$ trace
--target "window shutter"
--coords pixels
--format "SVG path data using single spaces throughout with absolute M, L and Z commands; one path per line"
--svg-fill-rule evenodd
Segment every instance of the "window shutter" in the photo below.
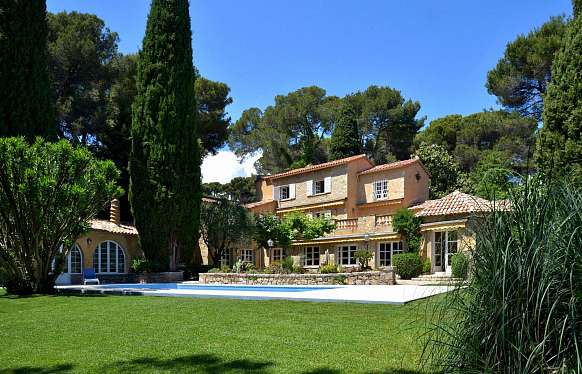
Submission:
M 306 186 L 307 196 L 312 196 L 313 194 L 313 180 L 309 180 L 307 181 L 306 182 Z
M 326 193 L 330 193 L 331 191 L 331 177 L 325 177 L 324 182 L 324 192 Z
M 280 188 L 278 187 L 273 186 L 273 199 L 277 201 L 280 200 Z
M 294 199 L 296 194 L 295 191 L 295 184 L 290 184 L 289 187 L 289 197 L 290 199 Z
M 378 182 L 373 182 L 372 185 L 372 201 L 376 201 L 376 183 Z

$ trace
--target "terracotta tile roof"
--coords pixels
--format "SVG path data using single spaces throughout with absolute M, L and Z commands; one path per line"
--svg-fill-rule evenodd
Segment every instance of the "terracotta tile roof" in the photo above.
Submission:
M 260 201 L 256 202 L 248 203 L 244 205 L 247 209 L 251 209 L 256 207 L 259 206 L 264 205 L 275 202 L 274 200 L 263 200 L 265 201 Z
M 422 168 L 424 169 L 426 173 L 430 176 L 429 172 L 418 158 L 414 158 L 412 159 L 404 160 L 386 164 L 378 165 L 366 170 L 360 172 L 359 175 L 363 175 L 382 171 L 395 169 L 407 166 L 415 163 L 419 163 Z
M 489 212 L 493 210 L 493 204 L 491 201 L 457 191 L 455 191 L 450 194 L 440 199 L 432 200 L 428 200 L 421 204 L 410 208 L 417 211 L 416 216 L 420 217 L 435 216 L 482 212 Z
M 323 169 L 346 164 L 350 162 L 355 161 L 360 159 L 364 159 L 368 161 L 372 165 L 371 161 L 367 157 L 364 153 L 360 155 L 358 155 L 336 160 L 328 162 L 315 165 L 311 165 L 301 168 L 295 169 L 280 173 L 271 175 L 263 176 L 264 179 L 276 179 L 291 176 Z
M 91 228 L 94 230 L 98 230 L 103 231 L 120 234 L 134 235 L 138 235 L 138 231 L 134 226 L 130 225 L 123 225 L 125 224 L 117 225 L 107 220 L 100 220 L 94 219 L 90 221 Z

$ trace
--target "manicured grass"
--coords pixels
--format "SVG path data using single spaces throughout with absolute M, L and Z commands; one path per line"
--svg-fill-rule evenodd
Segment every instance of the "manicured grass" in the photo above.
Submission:
M 247 372 L 266 373 L 419 373 L 418 363 L 422 350 L 423 319 L 430 313 L 432 300 L 418 302 L 403 306 L 340 303 L 321 303 L 156 297 L 104 296 L 42 296 L 19 298 L 0 295 L 0 373 L 113 372 L 172 372 L 233 373 Z

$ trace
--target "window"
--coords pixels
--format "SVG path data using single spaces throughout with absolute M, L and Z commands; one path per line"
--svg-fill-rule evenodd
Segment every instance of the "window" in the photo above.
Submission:
M 323 180 L 318 180 L 320 181 L 315 181 L 313 186 L 313 194 L 321 194 L 325 192 L 325 181 Z
M 271 261 L 274 262 L 278 262 L 282 261 L 283 255 L 283 253 L 282 248 L 273 248 L 271 251 Z
M 290 190 L 289 186 L 281 186 L 280 189 L 280 199 L 282 200 L 289 199 L 290 197 Z
M 403 253 L 403 244 L 400 240 L 399 242 L 387 242 L 379 244 L 379 254 L 378 258 L 379 258 L 378 264 L 380 267 L 385 266 L 392 266 L 392 257 L 396 254 Z
M 93 257 L 93 266 L 96 273 L 125 273 L 125 254 L 122 248 L 116 243 L 112 241 L 106 241 L 99 244 L 95 250 Z
M 67 272 L 73 274 L 80 274 L 82 271 L 82 254 L 79 247 L 76 243 L 71 249 L 69 254 L 67 257 Z
M 304 266 L 319 266 L 320 256 L 320 254 L 319 247 L 306 247 L 304 250 Z
M 357 251 L 357 246 L 351 245 L 353 246 L 339 246 L 338 249 L 338 263 L 341 265 L 356 265 L 356 260 L 354 256 L 356 251 Z
M 332 217 L 331 211 L 327 210 L 329 211 L 321 211 L 312 213 L 312 217 L 317 218 L 324 218 L 331 219 Z
M 381 180 L 374 182 L 374 191 L 375 199 L 379 200 L 382 199 L 387 199 L 388 197 L 388 181 L 386 180 Z
M 231 264 L 231 250 L 227 249 L 228 250 L 223 251 L 222 255 L 221 253 L 220 265 L 223 266 L 230 266 Z
M 243 249 L 241 252 L 241 258 L 243 262 L 252 263 L 254 263 L 254 251 L 251 249 Z

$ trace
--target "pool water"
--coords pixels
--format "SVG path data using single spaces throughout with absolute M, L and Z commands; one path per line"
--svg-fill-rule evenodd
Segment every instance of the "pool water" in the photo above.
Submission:
M 151 283 L 147 284 L 110 284 L 98 286 L 97 287 L 109 289 L 132 289 L 155 290 L 168 290 L 181 289 L 190 290 L 213 291 L 241 291 L 264 292 L 301 292 L 321 290 L 334 289 L 339 287 L 329 286 L 313 286 L 309 287 L 295 286 L 262 286 L 240 285 L 211 285 L 193 284 L 171 283 Z

